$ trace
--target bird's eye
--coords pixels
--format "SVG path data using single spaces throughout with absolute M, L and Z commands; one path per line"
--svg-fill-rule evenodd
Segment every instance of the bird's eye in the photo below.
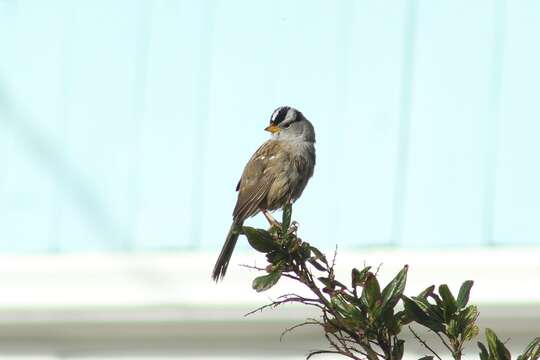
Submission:
M 285 128 L 289 128 L 291 124 L 292 123 L 288 123 L 283 126 Z

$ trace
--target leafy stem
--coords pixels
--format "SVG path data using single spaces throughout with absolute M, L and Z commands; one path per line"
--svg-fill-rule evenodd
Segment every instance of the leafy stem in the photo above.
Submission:
M 282 295 L 276 301 L 258 308 L 248 314 L 290 303 L 295 303 L 317 308 L 320 312 L 320 319 L 309 319 L 285 330 L 281 336 L 299 327 L 313 325 L 321 327 L 330 349 L 312 351 L 308 354 L 307 359 L 320 354 L 338 354 L 352 359 L 383 360 L 402 360 L 406 343 L 400 336 L 403 327 L 407 325 L 413 336 L 433 355 L 426 355 L 420 360 L 442 359 L 427 342 L 420 338 L 409 323 L 425 327 L 434 333 L 455 360 L 461 360 L 464 346 L 478 335 L 479 329 L 476 323 L 478 312 L 476 306 L 467 304 L 473 281 L 469 280 L 462 283 L 457 298 L 445 283 L 436 288 L 433 284 L 414 297 L 404 295 L 409 266 L 404 266 L 389 283 L 382 287 L 377 278 L 379 269 L 372 273 L 370 266 L 352 269 L 350 281 L 342 282 L 337 280 L 334 272 L 337 250 L 330 263 L 321 251 L 298 237 L 296 223 L 291 221 L 292 207 L 288 205 L 284 208 L 282 223 L 273 225 L 269 230 L 259 229 L 244 226 L 242 232 L 255 250 L 265 254 L 268 263 L 265 267 L 245 266 L 266 273 L 254 279 L 252 286 L 257 292 L 265 291 L 274 286 L 284 277 L 300 284 L 308 289 L 314 296 L 307 297 L 292 293 Z M 486 329 L 487 347 L 479 342 L 480 360 L 510 360 L 510 354 L 504 345 L 490 329 Z M 536 338 L 517 360 L 538 360 L 540 356 L 540 338 Z

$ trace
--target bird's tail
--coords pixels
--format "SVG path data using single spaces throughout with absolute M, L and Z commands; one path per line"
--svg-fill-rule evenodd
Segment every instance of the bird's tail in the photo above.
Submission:
M 224 277 L 238 238 L 240 234 L 242 226 L 242 223 L 237 223 L 233 222 L 230 229 L 220 254 L 213 269 L 212 278 L 216 282 L 220 280 Z

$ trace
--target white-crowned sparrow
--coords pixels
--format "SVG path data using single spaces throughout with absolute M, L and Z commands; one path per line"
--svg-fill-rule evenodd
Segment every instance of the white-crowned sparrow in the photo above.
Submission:
M 238 192 L 238 198 L 233 213 L 233 223 L 230 229 L 223 247 L 213 270 L 212 278 L 216 281 L 224 277 L 244 220 L 262 211 L 265 215 L 269 215 L 268 211 L 275 210 L 295 201 L 300 197 L 309 179 L 313 174 L 315 163 L 315 134 L 313 126 L 300 111 L 292 107 L 284 106 L 276 109 L 272 114 L 269 126 L 264 129 L 272 133 L 272 137 L 267 141 L 255 152 L 246 165 L 236 188 Z

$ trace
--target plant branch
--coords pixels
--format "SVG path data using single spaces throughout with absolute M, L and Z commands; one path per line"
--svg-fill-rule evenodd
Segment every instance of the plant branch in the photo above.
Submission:
M 452 348 L 448 345 L 442 336 L 437 332 L 434 333 L 439 337 L 441 341 L 444 345 L 452 354 L 454 353 Z
M 411 326 L 408 326 L 409 329 L 413 334 L 418 341 L 432 353 L 440 360 L 442 360 L 438 354 L 416 333 Z

